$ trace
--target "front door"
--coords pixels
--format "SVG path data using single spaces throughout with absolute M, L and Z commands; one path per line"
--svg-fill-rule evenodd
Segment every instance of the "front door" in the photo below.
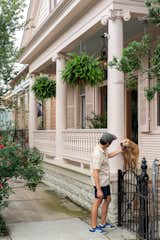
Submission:
M 126 114 L 127 112 L 126 121 L 126 127 L 127 138 L 128 138 L 137 143 L 138 143 L 138 101 L 137 90 L 132 90 L 128 91 L 127 89 L 126 100 Z

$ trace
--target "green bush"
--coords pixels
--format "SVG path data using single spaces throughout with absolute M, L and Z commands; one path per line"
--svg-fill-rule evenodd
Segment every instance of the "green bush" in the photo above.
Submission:
M 10 195 L 13 191 L 12 186 L 9 184 L 9 180 L 13 178 L 13 179 L 18 178 L 24 179 L 25 184 L 30 190 L 35 191 L 37 185 L 41 182 L 43 175 L 42 165 L 41 164 L 43 155 L 39 152 L 39 150 L 35 148 L 31 149 L 28 147 L 23 147 L 19 144 L 16 144 L 11 141 L 10 140 L 9 136 L 7 136 L 8 131 L 6 131 L 6 135 L 5 138 L 4 137 L 4 131 L 3 133 L 3 137 L 0 142 L 1 146 L 1 148 L 3 143 L 5 147 L 0 149 L 0 210 L 1 210 L 8 205 L 7 199 L 8 199 Z M 6 142 L 2 142 L 4 138 Z
M 4 220 L 3 219 L 1 215 L 0 216 L 0 237 L 3 236 L 7 236 L 8 234 L 8 230 Z
M 105 114 L 100 114 L 102 115 L 98 114 L 92 113 L 92 116 L 87 118 L 87 119 L 89 122 L 89 128 L 95 128 L 95 129 L 99 128 L 99 129 L 103 128 L 107 128 L 107 113 Z

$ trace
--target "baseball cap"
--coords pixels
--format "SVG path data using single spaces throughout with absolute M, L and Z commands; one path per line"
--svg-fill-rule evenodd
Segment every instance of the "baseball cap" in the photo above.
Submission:
M 100 140 L 101 140 L 106 143 L 111 143 L 112 141 L 117 139 L 118 138 L 114 135 L 108 132 L 107 132 L 103 133 L 103 134 Z

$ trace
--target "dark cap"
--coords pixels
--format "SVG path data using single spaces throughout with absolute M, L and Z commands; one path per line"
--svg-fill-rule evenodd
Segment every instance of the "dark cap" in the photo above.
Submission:
M 100 140 L 101 140 L 106 143 L 111 143 L 112 141 L 117 139 L 118 138 L 114 135 L 110 133 L 106 132 L 104 133 L 103 134 Z

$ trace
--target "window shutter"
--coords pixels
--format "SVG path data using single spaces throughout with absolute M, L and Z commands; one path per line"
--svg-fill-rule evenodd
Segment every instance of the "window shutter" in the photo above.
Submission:
M 69 86 L 67 86 L 67 128 L 74 128 L 74 88 Z
M 148 88 L 149 85 L 148 74 L 146 73 L 139 72 L 138 77 L 138 100 L 139 118 L 139 128 L 140 132 L 148 132 L 149 130 L 149 102 L 146 97 L 145 94 L 145 88 Z M 144 69 L 146 69 L 148 64 L 148 61 L 146 60 L 144 60 Z

